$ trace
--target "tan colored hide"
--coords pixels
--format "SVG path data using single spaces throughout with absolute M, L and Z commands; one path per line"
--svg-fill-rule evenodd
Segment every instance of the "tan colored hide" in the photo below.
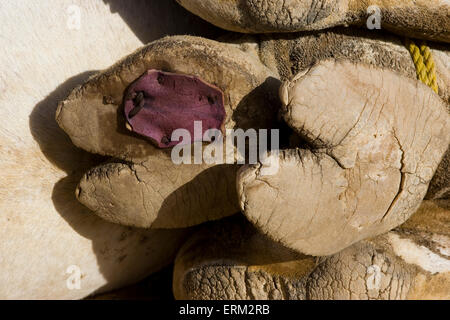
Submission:
M 74 191 L 82 173 L 101 160 L 74 147 L 69 139 L 57 125 L 54 118 L 57 103 L 75 86 L 82 82 L 91 74 L 90 70 L 105 68 L 143 44 L 167 34 L 184 33 L 201 29 L 208 30 L 199 20 L 172 2 L 161 0 L 106 1 L 81 0 L 39 1 L 3 1 L 0 5 L 0 45 L 3 49 L 0 58 L 0 299 L 79 299 L 94 292 L 116 288 L 139 280 L 170 262 L 182 238 L 184 231 L 138 230 L 111 224 L 100 219 L 76 201 Z M 66 282 L 78 277 L 78 270 L 81 276 L 80 289 L 70 290 Z
M 332 256 L 317 258 L 296 253 L 270 240 L 238 216 L 232 217 L 210 225 L 200 230 L 187 241 L 179 252 L 175 263 L 173 287 L 175 298 L 180 299 L 255 299 L 308 300 L 349 299 L 353 300 L 432 299 L 449 299 L 450 278 L 449 241 L 449 200 L 424 201 L 418 211 L 402 226 L 383 235 L 361 241 Z
M 336 26 L 356 25 L 371 29 L 382 29 L 410 37 L 427 39 L 446 42 L 450 42 L 450 22 L 448 18 L 450 10 L 449 0 L 308 0 L 176 0 L 184 7 L 197 15 L 214 24 L 228 30 L 237 32 L 252 33 L 288 32 L 320 30 Z

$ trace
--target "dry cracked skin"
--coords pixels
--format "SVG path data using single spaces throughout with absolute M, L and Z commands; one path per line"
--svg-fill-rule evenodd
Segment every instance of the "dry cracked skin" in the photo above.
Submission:
M 138 227 L 172 228 L 189 226 L 230 215 L 239 210 L 235 186 L 236 165 L 217 165 L 201 164 L 177 165 L 172 162 L 169 151 L 157 148 L 147 140 L 132 134 L 125 127 L 125 121 L 121 106 L 124 92 L 132 83 L 149 69 L 154 69 L 195 76 L 223 91 L 225 113 L 224 128 L 270 128 L 274 126 L 279 103 L 276 93 L 279 83 L 274 73 L 260 62 L 255 50 L 243 51 L 238 45 L 221 43 L 197 37 L 183 36 L 166 37 L 151 43 L 104 72 L 90 79 L 82 86 L 77 88 L 60 104 L 56 118 L 59 124 L 71 138 L 74 144 L 88 151 L 121 159 L 121 163 L 113 161 L 90 171 L 82 179 L 77 190 L 77 198 L 101 217 L 113 222 Z
M 386 34 L 378 35 L 360 30 L 336 29 L 331 31 L 300 34 L 240 36 L 233 35 L 222 37 L 222 42 L 187 36 L 167 37 L 149 44 L 105 71 L 91 78 L 83 85 L 75 89 L 59 106 L 56 117 L 59 124 L 70 137 L 75 145 L 88 151 L 112 157 L 109 162 L 88 172 L 82 179 L 77 190 L 77 198 L 99 216 L 116 223 L 141 227 L 172 228 L 189 226 L 231 215 L 240 209 L 235 185 L 238 166 L 201 164 L 195 165 L 175 165 L 170 158 L 170 151 L 157 148 L 149 140 L 127 130 L 122 104 L 125 92 L 133 82 L 150 69 L 195 76 L 223 91 L 225 113 L 224 128 L 279 128 L 277 116 L 280 108 L 278 89 L 281 82 L 308 68 L 314 63 L 332 58 L 360 64 L 369 65 L 391 70 L 401 76 L 398 81 L 405 81 L 409 95 L 415 93 L 414 84 L 420 85 L 416 78 L 414 65 L 410 56 L 398 37 Z M 449 102 L 449 55 L 445 48 L 433 44 L 432 49 L 438 75 L 439 95 L 445 103 Z M 448 187 L 448 178 L 437 180 L 433 195 L 442 193 L 442 189 Z M 420 92 L 436 101 L 440 99 L 425 87 Z M 429 153 L 435 162 L 439 156 L 436 148 L 436 154 Z M 373 84 L 367 82 L 364 91 L 369 91 Z M 374 78 L 380 77 L 377 69 L 372 72 Z M 444 165 L 443 176 L 447 172 Z
M 450 299 L 450 236 L 448 227 L 450 214 L 448 199 L 437 201 L 424 201 L 419 210 L 402 226 L 378 237 L 361 241 L 332 256 L 319 258 L 299 254 L 270 240 L 239 216 L 231 217 L 204 227 L 191 237 L 184 245 L 176 257 L 173 285 L 174 294 L 177 299 L 295 299 L 308 300 L 331 299 Z
M 211 23 L 224 29 L 237 32 L 252 33 L 291 32 L 318 30 L 332 27 L 354 25 L 366 27 L 368 18 L 373 25 L 373 15 L 379 15 L 382 29 L 410 37 L 427 39 L 445 42 L 450 42 L 450 4 L 445 0 L 308 0 L 177 0 L 183 7 Z M 377 6 L 377 10 L 370 7 Z
M 261 164 L 243 167 L 238 174 L 238 190 L 242 209 L 249 220 L 270 237 L 299 252 L 316 256 L 331 255 L 360 240 L 384 233 L 404 222 L 417 210 L 427 191 L 428 186 L 450 143 L 450 117 L 445 102 L 424 84 L 387 70 L 345 61 L 326 60 L 298 74 L 290 81 L 285 82 L 280 90 L 284 119 L 294 130 L 308 142 L 311 149 L 293 149 L 280 151 L 278 172 L 272 175 L 263 175 Z

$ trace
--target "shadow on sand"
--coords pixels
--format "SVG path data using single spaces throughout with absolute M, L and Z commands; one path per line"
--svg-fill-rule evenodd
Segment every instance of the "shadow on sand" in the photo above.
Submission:
M 81 84 L 97 71 L 87 71 L 70 78 L 60 85 L 43 100 L 35 106 L 29 118 L 29 124 L 32 135 L 39 145 L 41 150 L 50 162 L 67 173 L 67 176 L 56 183 L 53 190 L 52 199 L 56 209 L 59 213 L 71 226 L 76 232 L 92 241 L 92 245 L 97 257 L 99 267 L 102 273 L 107 280 L 111 279 L 120 269 L 120 261 L 112 261 L 106 258 L 103 251 L 105 246 L 104 235 L 92 228 L 92 223 L 97 223 L 113 229 L 123 229 L 125 233 L 131 233 L 133 229 L 114 225 L 108 226 L 107 222 L 94 221 L 98 218 L 78 202 L 75 197 L 74 192 L 76 186 L 84 172 L 104 161 L 105 158 L 91 154 L 75 147 L 67 135 L 60 129 L 55 120 L 55 113 L 58 102 L 65 98 L 72 89 Z M 143 43 L 147 43 L 167 35 L 184 34 L 199 35 L 212 38 L 220 34 L 217 28 L 210 25 L 186 11 L 173 1 L 163 0 L 103 0 L 110 8 L 112 14 L 118 13 Z M 92 218 L 85 218 L 88 214 L 92 214 Z M 109 288 L 103 288 L 98 291 L 103 291 Z

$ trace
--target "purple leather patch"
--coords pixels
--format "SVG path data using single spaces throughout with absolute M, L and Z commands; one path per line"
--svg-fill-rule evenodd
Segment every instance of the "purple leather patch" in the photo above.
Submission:
M 177 145 L 180 141 L 171 141 L 171 136 L 173 131 L 180 128 L 187 129 L 191 135 L 191 141 L 181 141 L 182 145 L 194 142 L 194 121 L 202 121 L 202 135 L 209 129 L 216 129 L 220 130 L 226 116 L 223 99 L 223 92 L 218 88 L 209 84 L 194 76 L 171 73 L 154 70 L 147 70 L 140 78 L 130 85 L 125 94 L 124 109 L 126 119 L 134 132 L 149 138 L 160 148 L 169 148 Z

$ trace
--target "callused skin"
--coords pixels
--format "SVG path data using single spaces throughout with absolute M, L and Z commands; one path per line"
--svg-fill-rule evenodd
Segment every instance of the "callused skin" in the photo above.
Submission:
M 69 135 L 76 145 L 88 151 L 121 159 L 90 170 L 81 180 L 76 192 L 77 198 L 100 217 L 112 222 L 136 227 L 173 228 L 187 227 L 233 214 L 239 210 L 235 185 L 237 166 L 233 164 L 202 164 L 176 165 L 170 157 L 171 148 L 160 149 L 146 139 L 130 132 L 126 127 L 127 119 L 133 127 L 136 119 L 147 112 L 143 109 L 130 119 L 127 91 L 134 88 L 132 84 L 151 68 L 177 74 L 184 79 L 195 77 L 223 92 L 223 106 L 226 114 L 219 112 L 221 129 L 225 128 L 271 128 L 277 124 L 277 114 L 280 104 L 277 97 L 277 89 L 280 83 L 276 74 L 261 63 L 253 44 L 245 45 L 228 44 L 196 37 L 176 36 L 162 39 L 151 43 L 104 72 L 90 79 L 82 86 L 73 90 L 66 100 L 60 103 L 56 117 L 58 123 Z M 126 120 L 122 104 L 124 98 L 126 111 Z M 181 127 L 194 125 L 190 122 Z
M 194 37 L 170 37 L 155 41 L 74 90 L 60 106 L 57 116 L 58 123 L 69 135 L 76 145 L 89 151 L 125 160 L 125 164 L 114 160 L 106 165 L 92 170 L 81 180 L 77 194 L 79 200 L 100 216 L 112 222 L 141 227 L 184 227 L 229 215 L 239 210 L 235 187 L 236 165 L 174 165 L 170 158 L 170 149 L 163 150 L 156 147 L 146 139 L 126 130 L 126 119 L 121 103 L 125 97 L 125 92 L 133 82 L 150 69 L 170 71 L 184 76 L 191 75 L 219 88 L 223 92 L 225 113 L 224 128 L 272 128 L 277 126 L 278 98 L 279 79 L 288 79 L 297 72 L 304 70 L 313 62 L 333 57 L 390 69 L 411 79 L 415 84 L 415 69 L 409 53 L 396 36 L 380 37 L 368 32 L 337 29 L 332 31 L 284 36 L 246 36 L 220 42 Z M 446 51 L 433 50 L 438 73 L 439 95 L 446 101 L 450 95 L 445 84 L 449 76 L 446 72 Z
M 350 63 L 345 61 L 326 60 L 300 73 L 291 81 L 285 83 L 280 90 L 284 119 L 297 133 L 309 142 L 311 150 L 285 150 L 280 153 L 280 168 L 277 174 L 264 176 L 261 172 L 261 165 L 248 166 L 241 169 L 238 178 L 238 189 L 242 210 L 249 220 L 271 238 L 299 252 L 316 256 L 331 255 L 360 240 L 387 232 L 407 220 L 417 209 L 426 193 L 428 185 L 450 142 L 450 116 L 443 101 L 426 86 L 387 70 Z
M 449 218 L 449 203 L 444 201 L 424 201 L 419 209 L 408 222 L 396 229 L 374 238 L 361 241 L 332 256 L 319 258 L 298 254 L 270 240 L 258 232 L 250 225 L 238 217 L 234 217 L 206 226 L 195 233 L 181 248 L 176 259 L 173 286 L 174 294 L 177 299 L 248 299 L 313 300 L 336 299 L 367 300 L 448 299 L 450 282 L 450 260 L 448 255 L 450 236 L 448 228 Z
M 421 0 L 417 1 L 407 0 L 296 0 L 289 1 L 274 0 L 176 0 L 186 9 L 208 21 L 224 29 L 237 32 L 252 33 L 265 33 L 288 32 L 319 30 L 337 26 L 360 25 L 364 27 L 381 28 L 404 36 L 450 42 L 450 24 L 448 17 L 450 10 L 450 6 L 446 0 Z

